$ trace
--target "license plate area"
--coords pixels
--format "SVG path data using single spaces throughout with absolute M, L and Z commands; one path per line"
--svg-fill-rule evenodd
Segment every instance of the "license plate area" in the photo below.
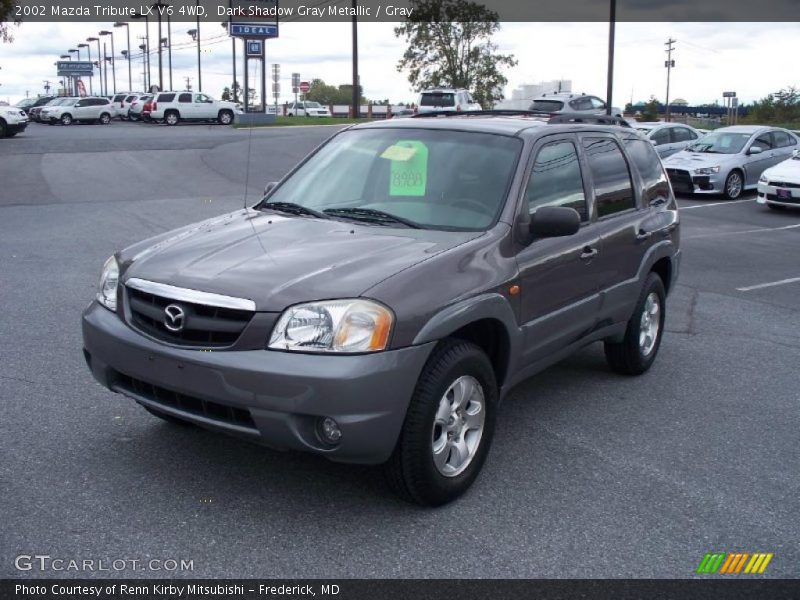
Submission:
M 791 190 L 789 189 L 781 188 L 777 188 L 776 190 L 776 194 L 779 199 L 791 199 L 792 197 Z

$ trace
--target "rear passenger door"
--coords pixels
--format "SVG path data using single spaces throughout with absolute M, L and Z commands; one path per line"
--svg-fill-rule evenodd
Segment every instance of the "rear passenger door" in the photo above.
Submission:
M 529 167 L 522 210 L 527 210 L 531 215 L 544 206 L 563 206 L 573 208 L 581 215 L 581 228 L 575 235 L 564 237 L 534 239 L 517 254 L 520 277 L 521 297 L 520 321 L 523 325 L 524 337 L 523 360 L 527 365 L 541 360 L 586 336 L 595 327 L 599 304 L 599 283 L 597 259 L 600 251 L 600 235 L 591 215 L 588 191 L 584 179 L 584 166 L 580 161 L 579 141 L 575 135 L 566 134 L 543 137 L 537 144 Z
M 591 190 L 598 234 L 601 239 L 601 251 L 595 266 L 600 282 L 601 307 L 599 319 L 607 325 L 627 320 L 638 296 L 640 284 L 637 275 L 644 258 L 653 241 L 653 230 L 658 226 L 648 221 L 651 202 L 655 209 L 669 199 L 669 188 L 664 175 L 662 194 L 653 195 L 645 206 L 638 172 L 632 169 L 619 141 L 614 135 L 606 133 L 587 133 L 580 136 L 591 182 Z M 650 152 L 652 157 L 653 146 L 632 133 L 630 144 L 639 143 L 643 152 Z M 662 173 L 663 169 L 657 158 L 653 157 Z
M 193 93 L 187 92 L 178 94 L 176 101 L 177 101 L 177 108 L 182 119 L 197 119 L 195 107 L 193 100 Z

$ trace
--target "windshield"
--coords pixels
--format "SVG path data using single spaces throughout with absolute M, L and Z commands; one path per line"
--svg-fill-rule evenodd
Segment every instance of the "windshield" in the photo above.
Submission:
M 563 102 L 552 100 L 536 100 L 531 104 L 530 110 L 545 112 L 555 112 L 560 111 L 563 107 Z
M 749 133 L 715 132 L 704 136 L 686 148 L 693 152 L 708 153 L 737 154 L 742 150 L 751 136 Z
M 503 205 L 522 145 L 519 139 L 501 135 L 439 130 L 386 128 L 348 131 L 334 137 L 295 172 L 269 197 L 268 202 L 293 203 L 320 213 L 337 209 L 364 209 L 386 213 L 423 227 L 457 230 L 484 230 L 494 222 Z M 343 213 L 336 211 L 335 217 L 341 218 Z
M 420 106 L 429 106 L 452 107 L 455 103 L 455 95 L 452 93 L 443 93 L 436 92 L 432 93 L 422 93 L 420 101 Z
M 305 107 L 308 108 L 319 108 L 320 106 L 321 105 L 317 102 L 312 101 L 308 101 L 306 102 L 305 103 Z

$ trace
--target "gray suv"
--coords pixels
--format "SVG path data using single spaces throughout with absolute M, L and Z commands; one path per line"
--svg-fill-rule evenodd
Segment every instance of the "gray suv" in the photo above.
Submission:
M 529 110 L 539 113 L 553 116 L 566 113 L 578 113 L 602 115 L 607 113 L 607 103 L 596 96 L 584 94 L 577 94 L 569 92 L 556 92 L 543 95 L 534 99 L 530 105 Z M 622 117 L 622 111 L 617 107 L 611 107 L 610 116 Z
M 663 336 L 667 292 L 674 287 L 680 264 L 678 213 L 670 184 L 652 145 L 631 129 L 589 124 L 553 124 L 527 116 L 464 114 L 357 125 L 336 134 L 268 190 L 257 205 L 160 235 L 113 254 L 104 265 L 96 298 L 83 314 L 84 356 L 95 378 L 106 387 L 131 398 L 166 421 L 188 422 L 278 448 L 312 452 L 340 462 L 384 465 L 390 483 L 403 497 L 424 505 L 440 505 L 462 494 L 476 478 L 489 452 L 500 400 L 517 384 L 589 343 L 602 341 L 610 368 L 627 375 L 643 374 L 653 363 Z

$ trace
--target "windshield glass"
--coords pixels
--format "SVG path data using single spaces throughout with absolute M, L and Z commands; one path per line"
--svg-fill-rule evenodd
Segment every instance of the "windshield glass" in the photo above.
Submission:
M 305 107 L 308 108 L 319 108 L 320 106 L 321 105 L 317 102 L 313 101 L 309 101 L 305 102 Z
M 535 100 L 532 104 L 530 110 L 540 111 L 545 112 L 557 112 L 563 108 L 563 102 L 552 100 Z
M 331 209 L 358 208 L 387 213 L 424 227 L 461 230 L 484 230 L 494 222 L 503 205 L 522 145 L 518 138 L 490 134 L 437 130 L 386 128 L 347 131 L 333 138 L 294 173 L 269 197 L 268 202 L 294 203 L 321 213 Z
M 721 132 L 715 132 L 704 136 L 696 142 L 687 147 L 687 150 L 694 152 L 709 153 L 734 154 L 739 153 L 752 135 L 747 133 Z
M 432 93 L 422 93 L 420 101 L 420 106 L 428 106 L 451 107 L 455 105 L 455 95 L 452 93 L 443 93 L 436 92 Z

